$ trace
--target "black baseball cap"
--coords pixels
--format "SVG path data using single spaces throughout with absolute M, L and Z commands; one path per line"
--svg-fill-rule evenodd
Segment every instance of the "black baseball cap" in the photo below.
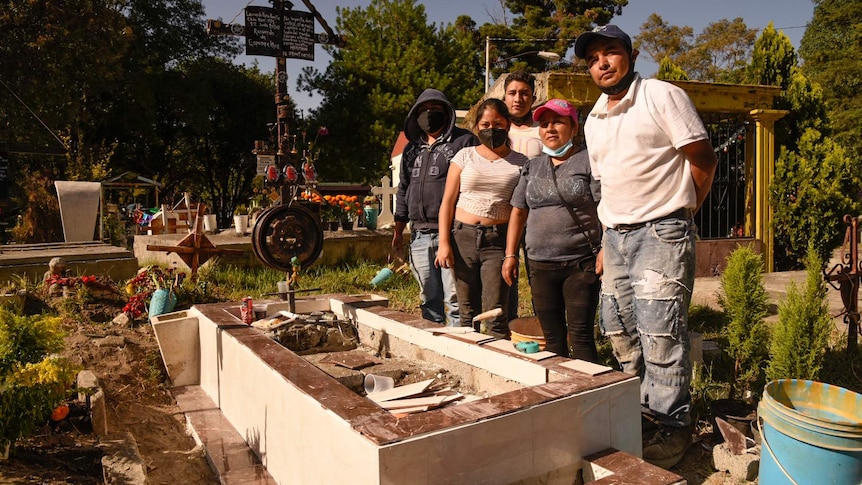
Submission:
M 575 53 L 578 58 L 585 59 L 586 49 L 590 42 L 599 36 L 609 38 L 620 39 L 631 54 L 633 47 L 631 39 L 625 32 L 615 25 L 607 24 L 609 25 L 599 26 L 588 32 L 586 32 L 577 37 L 575 45 Z

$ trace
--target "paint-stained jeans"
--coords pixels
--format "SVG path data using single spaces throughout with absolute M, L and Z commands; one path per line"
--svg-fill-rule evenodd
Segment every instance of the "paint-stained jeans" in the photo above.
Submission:
M 411 231 L 410 260 L 413 274 L 420 286 L 420 307 L 423 318 L 439 323 L 444 323 L 449 326 L 460 326 L 459 309 L 456 293 L 454 272 L 450 269 L 439 268 L 434 265 L 439 243 L 438 232 Z
M 486 322 L 491 334 L 499 338 L 509 338 L 510 334 L 507 315 L 509 287 L 502 277 L 502 264 L 506 240 L 507 224 L 491 225 L 473 225 L 454 220 L 452 231 L 452 240 L 456 286 L 460 307 L 461 326 L 473 326 L 472 318 L 485 311 L 500 308 L 504 310 L 503 315 Z
M 694 228 L 689 216 L 665 218 L 633 230 L 607 229 L 603 237 L 604 267 L 601 295 L 601 322 L 603 333 L 611 339 L 614 353 L 624 372 L 641 377 L 641 402 L 644 408 L 661 421 L 674 426 L 690 425 L 691 394 L 689 389 L 692 372 L 689 356 L 690 344 L 687 326 L 688 310 L 693 288 L 695 267 Z

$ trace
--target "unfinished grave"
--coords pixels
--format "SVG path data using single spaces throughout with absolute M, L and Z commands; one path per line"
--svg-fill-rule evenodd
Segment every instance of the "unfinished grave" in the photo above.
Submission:
M 196 305 L 189 310 L 153 317 L 152 322 L 172 385 L 172 391 L 223 483 L 340 483 L 365 484 L 401 483 L 422 484 L 572 483 L 586 465 L 583 458 L 613 448 L 637 457 L 641 455 L 639 390 L 638 379 L 600 366 L 543 354 L 521 354 L 509 341 L 491 340 L 479 333 L 447 333 L 432 322 L 386 308 L 387 301 L 373 295 L 329 295 L 297 299 L 292 315 L 302 315 L 303 325 L 280 325 L 283 332 L 241 324 L 238 303 Z M 418 387 L 404 396 L 380 400 L 378 392 L 366 396 L 362 381 L 369 374 L 392 377 L 396 386 L 382 396 Z M 276 318 L 287 302 L 267 302 L 261 322 Z M 216 432 L 236 435 L 238 443 L 223 438 L 213 439 Z

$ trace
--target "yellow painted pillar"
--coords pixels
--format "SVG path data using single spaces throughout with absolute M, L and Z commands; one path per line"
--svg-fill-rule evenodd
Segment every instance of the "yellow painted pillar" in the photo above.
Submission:
M 773 211 L 769 201 L 769 190 L 773 179 L 775 164 L 775 133 L 774 128 L 775 122 L 787 114 L 787 110 L 757 109 L 749 112 L 756 123 L 755 132 L 754 169 L 755 177 L 755 198 L 754 237 L 762 243 L 762 252 L 767 272 L 774 272 L 774 230 L 772 226 L 772 219 Z

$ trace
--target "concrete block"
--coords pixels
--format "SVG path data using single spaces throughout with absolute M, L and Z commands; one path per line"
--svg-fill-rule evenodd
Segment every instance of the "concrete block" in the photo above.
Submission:
M 106 436 L 108 432 L 106 405 L 104 391 L 100 388 L 98 380 L 94 373 L 89 370 L 83 370 L 77 375 L 78 401 L 85 403 L 89 402 L 89 410 L 94 433 L 102 437 Z
M 721 443 L 713 448 L 713 454 L 714 466 L 716 470 L 729 472 L 734 482 L 743 480 L 752 481 L 757 478 L 759 470 L 760 451 L 758 446 L 749 449 L 744 453 L 740 455 L 733 455 L 730 451 L 727 443 Z
M 148 484 L 146 472 L 135 438 L 131 433 L 126 432 L 122 435 L 118 435 L 102 441 L 105 451 L 102 460 L 104 483 L 110 485 L 144 485 Z

